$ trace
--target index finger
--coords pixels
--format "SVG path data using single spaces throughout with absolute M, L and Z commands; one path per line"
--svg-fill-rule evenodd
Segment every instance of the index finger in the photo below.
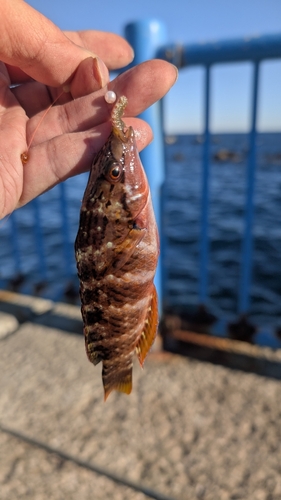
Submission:
M 97 56 L 90 50 L 79 46 L 74 43 L 54 24 L 48 19 L 30 6 L 21 0 L 1 0 L 0 5 L 1 30 L 0 47 L 0 59 L 13 68 L 16 67 L 34 79 L 49 86 L 58 87 L 68 81 L 75 71 L 81 61 L 87 58 Z
M 118 35 L 111 33 L 93 30 L 87 30 L 83 31 L 64 31 L 64 34 L 74 43 L 88 50 L 95 52 L 99 58 L 103 60 L 109 70 L 115 70 L 128 65 L 133 60 L 134 54 L 133 50 L 126 40 Z M 31 80 L 31 77 L 20 68 L 6 64 L 10 77 L 12 82 L 21 83 Z
M 66 36 L 75 43 L 88 49 L 89 50 L 93 50 L 105 63 L 109 70 L 115 70 L 126 66 L 131 63 L 134 57 L 134 51 L 127 41 L 119 35 L 112 33 L 93 30 L 86 30 L 84 31 L 79 31 L 75 32 L 71 31 L 64 31 Z

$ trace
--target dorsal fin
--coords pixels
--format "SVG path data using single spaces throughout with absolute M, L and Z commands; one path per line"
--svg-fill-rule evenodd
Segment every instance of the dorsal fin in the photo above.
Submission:
M 144 361 L 154 341 L 157 332 L 158 320 L 158 313 L 157 294 L 156 289 L 154 284 L 153 287 L 153 291 L 150 305 L 148 309 L 144 327 L 140 338 L 137 344 L 136 348 L 137 356 L 142 367 L 144 362 Z

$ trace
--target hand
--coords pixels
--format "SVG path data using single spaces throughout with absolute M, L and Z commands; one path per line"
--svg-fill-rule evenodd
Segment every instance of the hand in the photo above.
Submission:
M 62 105 L 51 107 L 40 124 L 42 113 L 39 106 L 37 114 L 34 104 L 29 99 L 25 100 L 24 88 L 19 87 L 14 91 L 25 110 L 29 113 L 29 105 L 34 113 L 27 123 L 27 144 L 36 129 L 28 155 L 28 162 L 23 166 L 20 159 L 20 154 L 26 150 L 26 138 L 19 134 L 14 139 L 13 148 L 10 152 L 12 159 L 13 173 L 10 177 L 10 184 L 14 183 L 10 191 L 12 208 L 18 207 L 67 178 L 85 171 L 89 170 L 95 155 L 105 142 L 111 130 L 110 115 L 113 107 L 105 102 L 104 95 L 107 89 L 114 90 L 117 96 L 126 95 L 129 104 L 125 110 L 125 124 L 133 126 L 135 133 L 139 150 L 143 149 L 152 139 L 152 131 L 146 122 L 135 117 L 165 95 L 175 81 L 177 76 L 176 68 L 168 63 L 158 60 L 152 60 L 137 66 L 120 75 L 105 88 L 85 96 L 76 99 Z M 79 82 L 79 67 L 76 76 Z M 20 193 L 17 198 L 14 193 Z M 82 71 L 83 78 L 86 71 Z
M 105 103 L 103 96 L 108 88 L 99 89 L 108 83 L 108 73 L 101 57 L 111 70 L 130 63 L 133 53 L 126 41 L 116 35 L 97 32 L 67 33 L 67 37 L 47 19 L 20 0 L 0 0 L 0 15 L 3 22 L 0 45 L 0 75 L 0 218 L 14 210 L 68 177 L 89 169 L 94 157 L 109 135 L 111 126 L 108 121 L 112 106 Z M 120 76 L 107 86 L 119 96 L 125 94 L 129 101 L 125 114 L 129 117 L 126 122 L 135 128 L 140 150 L 150 142 L 152 134 L 147 124 L 134 117 L 164 95 L 176 80 L 176 68 L 163 61 L 150 61 L 132 69 Z M 62 91 L 62 86 L 65 91 L 59 101 L 60 105 L 51 108 L 39 125 L 43 112 Z M 21 155 L 28 149 L 28 162 L 22 166 Z M 21 83 L 18 87 L 10 89 L 10 84 Z M 85 47 L 75 45 L 70 39 Z
M 63 32 L 48 19 L 21 0 L 1 0 L 0 5 L 1 32 L 0 43 L 0 60 L 6 64 L 12 83 L 21 83 L 32 79 L 53 87 L 57 87 L 64 84 L 71 79 L 81 61 L 91 56 L 96 59 L 92 77 L 97 80 L 92 91 L 104 86 L 108 81 L 108 70 L 120 68 L 130 63 L 134 56 L 132 48 L 125 40 L 114 34 L 96 31 Z

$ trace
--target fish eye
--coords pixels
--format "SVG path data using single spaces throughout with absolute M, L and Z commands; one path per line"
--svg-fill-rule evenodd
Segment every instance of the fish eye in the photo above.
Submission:
M 120 178 L 122 174 L 123 170 L 122 166 L 119 163 L 115 162 L 110 162 L 108 166 L 107 165 L 106 177 L 109 182 L 114 182 L 112 183 L 119 181 Z
M 112 168 L 110 172 L 110 176 L 114 179 L 118 178 L 120 175 L 120 170 L 119 166 L 116 166 Z

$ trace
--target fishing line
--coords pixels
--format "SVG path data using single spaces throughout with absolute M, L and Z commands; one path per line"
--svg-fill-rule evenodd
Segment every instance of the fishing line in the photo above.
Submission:
M 44 450 L 49 453 L 55 454 L 64 460 L 69 461 L 83 468 L 104 476 L 111 480 L 124 486 L 126 486 L 134 490 L 142 493 L 148 497 L 157 500 L 174 500 L 174 499 L 152 489 L 144 487 L 137 483 L 133 482 L 106 469 L 98 466 L 85 460 L 82 460 L 75 456 L 67 453 L 60 449 L 51 446 L 43 442 L 33 438 L 25 434 L 2 425 L 0 425 L 0 431 L 1 431 L 23 441 L 31 445 Z
M 35 136 L 39 128 L 45 117 L 49 111 L 64 93 L 64 92 L 68 91 L 67 88 L 69 87 L 65 86 L 62 91 L 56 98 L 47 108 L 42 115 L 32 134 L 28 144 L 27 143 L 27 147 L 26 151 L 21 154 L 21 160 L 24 166 L 24 164 L 26 164 L 29 158 L 28 155 L 29 150 L 31 146 Z

